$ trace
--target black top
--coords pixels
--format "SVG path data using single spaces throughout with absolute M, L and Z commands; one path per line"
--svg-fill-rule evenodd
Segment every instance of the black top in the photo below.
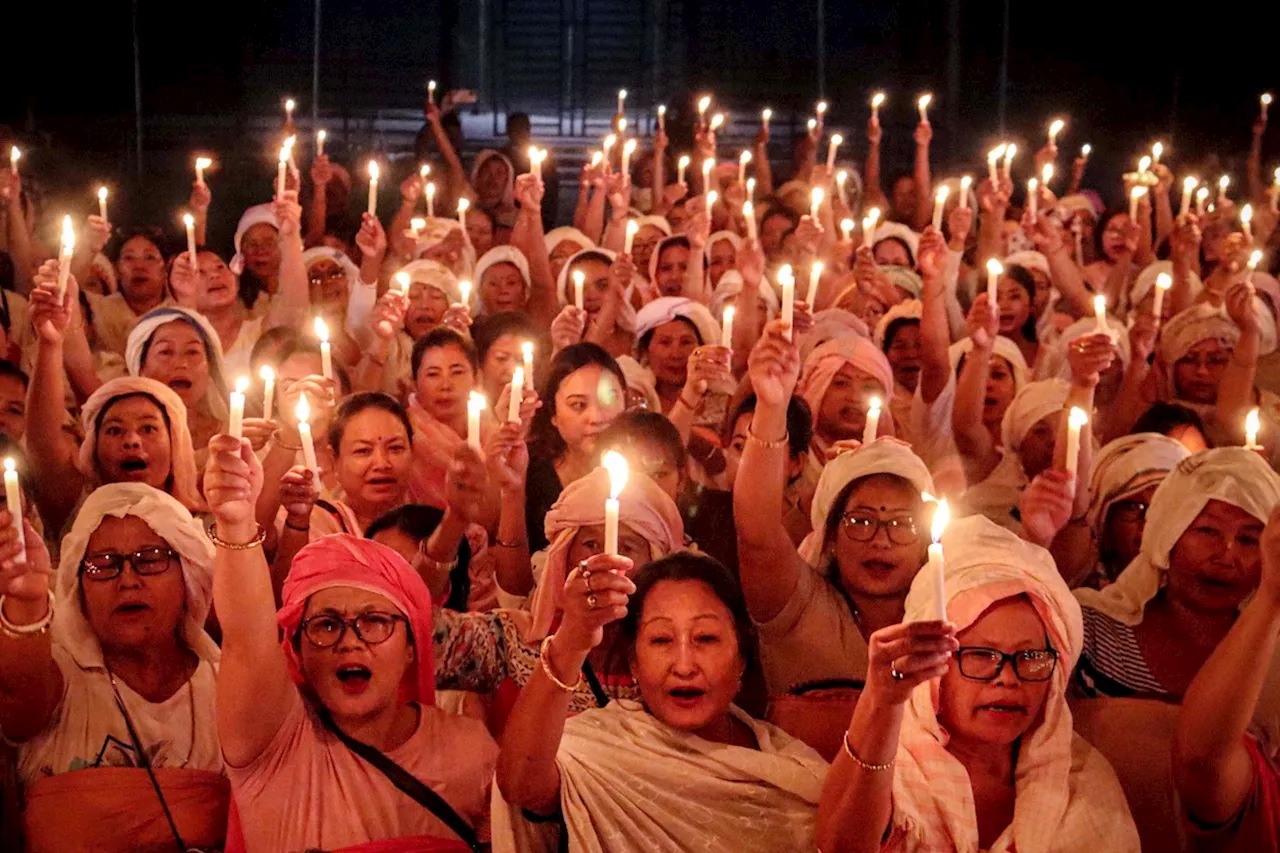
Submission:
M 555 468 L 554 460 L 540 455 L 530 459 L 526 480 L 526 531 L 530 554 L 546 549 L 549 544 L 544 532 L 545 516 L 558 499 L 563 489 Z

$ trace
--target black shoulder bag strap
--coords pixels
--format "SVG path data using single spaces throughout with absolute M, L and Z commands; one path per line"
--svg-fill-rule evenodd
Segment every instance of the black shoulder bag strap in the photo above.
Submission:
M 610 700 L 594 670 L 589 661 L 584 661 L 582 672 L 597 703 L 598 707 L 603 708 L 608 704 Z
M 475 852 L 480 850 L 479 841 L 473 829 L 443 798 L 376 748 L 350 737 L 334 724 L 326 709 L 318 708 L 320 718 L 326 727 L 353 752 L 371 764 L 388 778 L 397 788 L 420 804 L 438 818 Z

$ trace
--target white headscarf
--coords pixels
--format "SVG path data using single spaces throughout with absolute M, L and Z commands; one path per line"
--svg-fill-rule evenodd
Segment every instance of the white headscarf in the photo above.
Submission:
M 730 269 L 723 274 L 713 293 L 710 304 L 710 311 L 714 317 L 722 317 L 725 304 L 729 299 L 739 297 L 745 285 L 742 275 L 737 269 Z M 773 320 L 780 308 L 777 295 L 767 281 L 762 277 L 757 289 L 758 297 L 764 300 L 767 320 Z
M 742 242 L 742 238 L 734 232 L 723 230 L 714 233 L 710 235 L 704 247 L 704 253 L 708 267 L 711 262 L 711 251 L 714 245 L 721 240 L 728 241 L 734 248 L 735 254 L 741 250 Z
M 721 339 L 721 331 L 719 325 L 705 306 L 685 297 L 661 297 L 646 305 L 637 312 L 635 337 L 637 348 L 642 337 L 648 332 L 660 326 L 680 318 L 684 318 L 691 322 L 698 331 L 702 345 L 718 345 Z
M 1047 258 L 1041 252 L 1032 250 L 1016 252 L 1005 257 L 1003 262 L 1006 267 L 1013 266 L 1019 266 L 1025 269 L 1042 272 L 1052 283 L 1052 276 Z
M 130 375 L 141 376 L 143 353 L 157 329 L 174 321 L 184 321 L 194 329 L 202 340 L 205 348 L 210 380 L 205 400 L 209 414 L 217 420 L 224 421 L 228 418 L 228 391 L 225 379 L 222 347 L 217 333 L 204 315 L 196 311 L 176 306 L 163 306 L 150 311 L 136 321 L 127 338 L 125 358 Z
M 572 304 L 572 294 L 569 283 L 571 270 L 578 261 L 594 256 L 604 260 L 605 264 L 612 264 L 617 256 L 615 252 L 601 247 L 593 247 L 577 252 L 566 261 L 557 279 L 557 296 L 560 307 Z M 633 277 L 633 281 L 624 292 L 624 298 L 616 325 L 624 331 L 634 331 L 637 321 L 637 313 L 632 303 L 632 295 L 637 277 Z
M 878 321 L 873 334 L 873 340 L 878 349 L 884 351 L 887 332 L 891 324 L 900 320 L 914 320 L 918 321 L 922 319 L 923 305 L 919 299 L 908 299 L 900 302 L 891 307 Z
M 520 274 L 523 282 L 525 298 L 529 296 L 531 285 L 531 280 L 528 262 L 522 251 L 511 245 L 500 245 L 492 248 L 482 255 L 476 265 L 474 272 L 475 286 L 473 300 L 476 306 L 477 314 L 487 313 L 483 298 L 483 275 L 489 269 L 497 264 L 508 263 L 515 267 Z
M 560 226 L 546 233 L 544 239 L 548 252 L 554 252 L 559 244 L 567 241 L 577 246 L 579 251 L 595 247 L 596 243 L 578 228 L 570 226 Z
M 814 313 L 813 325 L 809 331 L 799 338 L 797 344 L 802 364 L 814 350 L 832 340 L 853 335 L 869 338 L 870 333 L 865 323 L 854 314 L 844 309 L 830 308 Z
M 1050 379 L 1030 383 L 1018 391 L 1003 415 L 1001 430 L 1003 446 L 1007 454 L 1016 454 L 1024 438 L 1038 422 L 1048 416 L 1063 409 L 1070 391 L 1070 383 L 1060 379 Z
M 329 246 L 317 246 L 303 251 L 302 258 L 305 269 L 309 270 L 316 263 L 327 260 L 336 263 L 346 275 L 349 292 L 361 284 L 359 268 L 345 252 Z
M 1128 499 L 1163 481 L 1169 472 L 1191 454 L 1180 442 L 1158 433 L 1136 433 L 1116 439 L 1104 446 L 1094 457 L 1090 479 L 1091 500 L 1087 517 L 1096 538 L 1100 538 L 1110 508 L 1114 503 Z
M 465 231 L 457 219 L 441 217 L 427 217 L 423 229 L 419 230 L 419 235 L 415 248 L 415 257 L 420 258 L 429 250 L 444 241 L 451 231 L 458 230 L 465 235 Z M 475 247 L 466 239 L 457 264 L 458 268 L 449 270 L 456 276 L 465 277 L 470 276 L 476 262 Z
M 476 186 L 479 174 L 483 165 L 492 158 L 499 158 L 507 168 L 507 175 L 502 197 L 500 204 L 511 204 L 514 197 L 514 183 L 515 169 L 510 159 L 500 152 L 493 149 L 485 149 L 478 153 L 474 159 L 470 179 L 471 187 Z
M 1042 360 L 1037 367 L 1037 373 L 1044 378 L 1057 378 L 1069 380 L 1072 376 L 1068 355 L 1069 346 L 1077 339 L 1097 333 L 1097 321 L 1095 316 L 1086 316 L 1073 322 L 1059 333 L 1043 352 Z M 1111 338 L 1117 347 L 1119 360 L 1123 368 L 1127 368 L 1131 359 L 1130 341 L 1128 334 L 1112 334 Z
M 1147 294 L 1154 289 L 1159 274 L 1167 274 L 1172 278 L 1174 270 L 1172 262 L 1167 260 L 1158 260 L 1147 265 L 1139 274 L 1129 292 L 1128 299 L 1129 310 L 1131 314 L 1135 311 Z M 1192 296 L 1196 296 L 1204 289 L 1200 278 L 1195 272 L 1189 272 Z
M 425 259 L 421 259 L 410 262 L 400 270 L 409 276 L 411 285 L 415 283 L 420 283 L 429 288 L 435 289 L 446 297 L 451 305 L 460 302 L 461 297 L 457 278 L 447 267 L 436 261 Z
M 1026 384 L 1030 375 L 1030 371 L 1022 354 L 1016 343 L 1004 336 L 996 336 L 993 346 L 993 354 L 1003 358 L 1010 363 L 1014 380 L 1015 392 L 1021 390 Z M 966 337 L 951 345 L 948 350 L 949 359 L 953 372 L 959 367 L 962 358 L 974 349 L 972 338 Z
M 240 276 L 244 270 L 244 259 L 241 249 L 242 240 L 246 232 L 257 224 L 267 224 L 279 231 L 280 225 L 275 213 L 273 204 L 265 203 L 251 207 L 244 211 L 237 226 L 233 239 L 235 253 L 228 266 L 235 275 Z
M 907 247 L 910 256 L 911 266 L 914 267 L 917 261 L 920 235 L 904 224 L 890 221 L 883 221 L 875 230 L 872 242 L 873 249 L 881 242 L 887 239 L 896 239 L 902 242 Z

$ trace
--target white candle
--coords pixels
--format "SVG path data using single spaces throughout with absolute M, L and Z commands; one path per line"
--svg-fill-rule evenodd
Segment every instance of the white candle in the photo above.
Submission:
M 1152 164 L 1152 159 L 1150 155 L 1145 155 L 1139 159 L 1137 170 L 1140 176 L 1144 176 L 1148 174 Z
M 1280 166 L 1274 171 L 1273 185 L 1270 200 L 1271 208 L 1274 213 L 1280 213 Z
M 520 409 L 522 401 L 525 378 L 525 372 L 523 367 L 515 367 L 511 382 L 511 390 L 508 411 L 508 422 L 521 422 Z
M 928 124 L 927 110 L 932 100 L 932 94 L 925 94 L 918 99 L 917 103 L 921 124 Z
M 108 219 L 107 210 L 107 201 L 109 192 L 107 187 L 103 186 L 98 189 L 97 194 L 99 205 L 99 212 L 100 216 L 104 221 Z
M 862 441 L 864 445 L 875 441 L 878 435 L 878 427 L 882 409 L 882 404 L 880 398 L 873 396 L 870 401 L 869 407 L 866 414 L 864 431 Z
M 739 160 L 739 168 L 738 183 L 746 185 L 746 173 L 747 165 L 752 161 L 752 153 L 748 150 L 743 150 L 740 155 Z
M 473 390 L 469 395 L 468 401 L 467 442 L 470 447 L 478 452 L 481 450 L 480 429 L 480 414 L 486 407 L 486 401 L 483 395 Z
M 1065 126 L 1065 121 L 1059 118 L 1052 121 L 1048 129 L 1048 142 L 1050 146 L 1056 146 L 1056 138 Z
M 970 189 L 972 184 L 972 176 L 966 175 L 961 178 L 960 185 L 960 190 L 959 207 L 962 209 L 968 209 Z
M 766 108 L 761 111 L 761 120 L 763 128 L 767 134 L 772 114 L 772 109 Z
M 523 365 L 525 375 L 532 381 L 533 377 L 533 358 L 534 346 L 531 341 L 524 341 L 521 346 Z
M 1038 195 L 1039 181 L 1034 177 L 1028 180 L 1027 187 L 1027 191 L 1028 213 L 1030 221 L 1034 224 L 1037 218 L 1038 206 Z
M 376 216 L 377 198 L 377 190 L 380 170 L 376 161 L 370 160 L 368 166 L 369 181 L 368 202 L 367 210 L 370 216 Z
M 757 232 L 756 223 L 754 217 L 754 206 L 752 201 L 748 200 L 743 204 L 742 211 L 747 230 L 748 239 L 753 242 L 757 240 Z
M 426 228 L 426 222 L 425 218 L 419 217 L 415 217 L 410 219 L 410 228 L 412 236 L 415 242 L 419 239 L 421 232 Z
M 665 104 L 660 104 L 657 109 L 658 130 L 665 133 L 665 118 L 667 109 Z
M 1164 150 L 1163 143 L 1158 141 L 1153 144 L 1152 153 L 1152 165 L 1158 165 Z
M 625 102 L 628 93 L 626 89 L 620 89 L 618 93 L 617 106 L 617 114 L 622 116 L 625 112 Z
M 195 235 L 194 218 L 191 213 L 185 213 L 182 217 L 186 233 L 187 245 L 189 258 L 193 279 L 198 277 L 198 265 L 197 248 Z
M 298 430 L 303 449 L 304 463 L 314 474 L 316 488 L 320 490 L 320 472 L 316 456 L 309 419 L 309 407 L 306 395 L 301 394 L 295 412 L 298 422 Z
M 938 189 L 935 196 L 932 224 L 935 230 L 941 230 L 944 210 L 949 193 L 949 189 L 946 185 L 942 185 Z
M 65 299 L 66 290 L 74 251 L 76 237 L 70 215 L 65 215 L 62 222 L 61 239 L 61 251 L 59 257 L 59 268 L 57 284 L 58 304 L 62 305 Z
M 699 119 L 699 123 L 705 128 L 706 124 L 706 114 L 711 102 L 711 96 L 703 96 L 699 99 L 697 107 Z
M 607 164 L 611 162 L 610 156 L 612 149 L 616 143 L 617 139 L 616 135 L 611 133 L 604 138 L 602 142 L 603 159 Z
M 1091 154 L 1092 146 L 1087 143 L 1082 146 L 1081 151 L 1081 158 L 1087 160 Z
M 723 113 L 717 113 L 712 119 L 710 126 L 711 131 L 716 132 L 725 125 L 726 118 Z
M 630 162 L 638 144 L 636 139 L 631 138 L 623 145 L 622 153 L 621 170 L 624 175 L 630 176 Z
M 460 305 L 470 310 L 471 304 L 471 295 L 473 286 L 471 280 L 459 280 Z
M 327 132 L 323 129 L 317 130 L 316 138 L 317 142 L 316 153 L 316 157 L 318 158 L 324 155 L 324 147 L 327 136 Z
M 705 206 L 707 214 L 709 218 L 713 215 L 713 209 L 719 198 L 719 194 L 714 190 L 712 190 L 706 194 Z
M 434 218 L 434 200 L 436 192 L 435 186 L 433 182 L 428 182 L 426 186 L 426 195 L 428 218 Z
M 624 250 L 624 254 L 631 255 L 633 248 L 633 241 L 639 229 L 639 225 L 636 220 L 630 219 L 627 223 L 626 228 Z
M 835 162 L 838 149 L 843 142 L 843 137 L 839 134 L 834 134 L 830 139 L 829 143 L 827 161 L 827 168 L 829 172 L 834 169 Z
M 1219 189 L 1218 199 L 1219 203 L 1226 200 L 1227 196 L 1227 191 L 1230 184 L 1230 178 L 1227 174 L 1220 177 L 1218 184 L 1218 191 Z
M 574 270 L 572 274 L 574 289 L 574 303 L 578 310 L 584 310 L 584 299 L 585 273 L 581 270 Z
M 14 176 L 18 176 L 18 163 L 22 155 L 22 153 L 17 146 L 11 146 L 10 155 L 10 168 Z
M 463 197 L 458 199 L 457 206 L 457 215 L 459 224 L 462 228 L 464 239 L 469 246 L 470 240 L 467 230 L 466 214 L 471 202 L 467 198 Z
M 682 155 L 678 161 L 677 184 L 684 184 L 686 171 L 691 161 L 690 157 L 687 155 Z
M 756 187 L 756 178 L 752 177 L 747 179 L 746 184 L 747 200 L 753 202 L 754 200 L 754 195 Z
M 392 289 L 405 296 L 407 295 L 411 285 L 411 279 L 408 273 L 401 270 L 396 273 L 392 278 Z M 414 222 L 421 222 L 421 220 L 411 220 Z M 415 230 L 421 227 L 414 225 Z
M 878 122 L 878 110 L 884 103 L 886 99 L 886 95 L 882 92 L 876 92 L 871 99 L 871 106 L 872 118 Z
M 880 208 L 873 207 L 868 211 L 868 215 L 864 218 L 862 223 L 863 229 L 863 246 L 869 249 L 872 248 L 874 235 L 880 215 Z
M 844 218 L 840 224 L 843 240 L 847 242 L 852 241 L 852 233 L 856 225 L 855 221 L 851 218 Z
M 1247 275 L 1245 280 L 1251 294 L 1254 294 L 1255 290 L 1253 279 L 1255 271 L 1263 256 L 1263 251 L 1255 249 L 1251 253 L 1247 267 Z
M 846 187 L 848 178 L 848 170 L 842 169 L 836 173 L 836 181 L 838 194 L 841 202 L 845 207 L 848 207 L 848 196 Z
M 792 330 L 794 315 L 794 296 L 795 282 L 792 267 L 788 264 L 782 266 L 777 273 L 777 277 L 782 289 L 782 304 L 781 319 L 785 327 L 784 334 L 788 341 L 792 340 Z
M 927 573 L 933 584 L 934 606 L 934 613 L 936 621 L 945 622 L 947 618 L 947 603 L 945 573 L 945 561 L 941 537 L 951 517 L 946 499 L 938 501 L 931 523 L 931 535 L 932 543 L 928 549 Z M 933 498 L 926 494 L 923 499 L 932 503 Z
M 1131 220 L 1137 223 L 1138 219 L 1139 201 L 1147 190 L 1145 186 L 1134 186 L 1130 193 L 1130 200 L 1129 213 Z
M 428 100 L 434 103 L 435 99 L 435 93 L 437 86 L 437 82 L 434 80 L 428 80 Z
M 820 282 L 824 269 L 824 264 L 820 261 L 814 261 L 811 266 L 808 288 L 806 298 L 806 302 L 810 310 L 813 311 Z
M 313 326 L 315 334 L 319 340 L 322 359 L 322 370 L 324 378 L 329 379 L 333 378 L 331 351 L 329 339 L 329 331 L 325 322 L 322 317 L 316 317 Z
M 989 169 L 989 179 L 994 188 L 998 188 L 999 181 L 998 164 L 1007 147 L 1003 144 L 992 149 L 988 153 L 987 158 Z
M 292 124 L 292 115 L 296 105 L 295 99 L 287 98 L 284 102 L 284 106 L 286 113 L 286 124 Z
M 1012 162 L 1018 150 L 1017 145 L 1013 143 L 1009 143 L 1005 149 L 1004 156 L 1004 178 L 1011 181 Z
M 1003 265 L 996 258 L 992 258 L 987 261 L 986 267 L 988 273 L 987 290 L 987 294 L 989 306 L 989 310 L 993 311 L 997 310 L 997 295 L 999 279 L 1004 271 Z
M 1206 201 L 1210 193 L 1208 187 L 1201 186 L 1196 192 L 1196 197 L 1197 215 L 1203 217 L 1205 214 L 1205 207 Z
M 1254 241 L 1251 225 L 1253 214 L 1253 210 L 1251 204 L 1245 204 L 1241 210 L 1240 217 L 1243 232 L 1249 244 L 1252 245 Z
M 602 464 L 607 470 L 610 482 L 610 495 L 605 504 L 605 553 L 610 556 L 618 556 L 618 536 L 620 506 L 619 497 L 627 482 L 629 474 L 628 464 L 625 458 L 617 452 L 612 450 L 605 453 L 602 459 Z
M 236 379 L 234 389 L 230 394 L 230 410 L 227 434 L 238 439 L 242 438 L 243 433 L 242 429 L 246 394 L 250 380 L 244 375 Z
M 1047 163 L 1042 166 L 1040 182 L 1042 187 L 1048 190 L 1055 172 L 1055 166 L 1051 163 Z
M 1273 97 L 1271 93 L 1268 92 L 1261 94 L 1260 99 L 1261 119 L 1265 122 L 1267 121 L 1267 113 L 1269 105 L 1272 103 Z
M 711 158 L 705 158 L 702 163 L 701 168 L 704 192 L 711 188 L 711 175 L 715 165 L 715 160 Z
M 1183 180 L 1181 203 L 1179 217 L 1184 218 L 1189 215 L 1191 202 L 1193 196 L 1198 182 L 1197 177 L 1189 176 Z
M 276 192 L 277 198 L 283 198 L 287 185 L 287 169 L 290 156 L 290 152 L 288 146 L 282 146 L 279 153 L 278 160 L 278 168 L 276 186 Z
M 1065 459 L 1066 472 L 1068 476 L 1072 493 L 1074 494 L 1079 465 L 1079 459 L 1081 440 L 1081 430 L 1088 422 L 1088 417 L 1085 411 L 1077 407 L 1072 407 L 1069 414 L 1068 425 L 1067 449 Z
M 1257 439 L 1260 428 L 1260 416 L 1259 409 L 1255 407 L 1249 411 L 1246 417 L 1246 450 L 1260 450 L 1263 448 L 1258 444 Z M 6 459 L 6 469 L 9 463 Z
M 819 212 L 824 199 L 824 190 L 820 187 L 813 187 L 811 191 L 811 195 L 810 214 L 814 224 L 819 224 Z
M 268 365 L 264 365 L 260 370 L 259 374 L 263 384 L 263 418 L 271 421 L 273 413 L 275 389 L 275 374 L 273 369 Z
M 1096 319 L 1097 333 L 1102 334 L 1110 334 L 1107 318 L 1107 303 L 1105 295 L 1101 294 L 1094 295 L 1094 306 Z
M 204 170 L 208 168 L 212 165 L 211 159 L 206 157 L 197 157 L 195 161 L 196 181 L 200 184 L 205 184 L 204 174 Z
M 17 540 L 20 546 L 19 554 L 14 558 L 14 563 L 26 563 L 25 533 L 23 529 L 22 509 L 20 487 L 14 458 L 5 458 L 3 462 L 4 468 L 4 479 L 7 509 L 11 517 L 11 523 L 17 535 Z
M 722 328 L 721 345 L 728 348 L 732 349 L 733 333 L 733 327 L 736 310 L 735 305 L 729 305 L 724 308 L 722 316 Z
M 540 161 L 538 157 L 538 150 L 536 146 L 529 146 L 527 153 L 531 167 L 531 172 L 537 180 L 541 180 L 541 170 Z
M 1163 312 L 1163 303 L 1165 294 L 1172 286 L 1172 277 L 1167 273 L 1159 273 L 1156 278 L 1154 299 L 1153 304 L 1153 315 L 1158 323 L 1160 322 Z

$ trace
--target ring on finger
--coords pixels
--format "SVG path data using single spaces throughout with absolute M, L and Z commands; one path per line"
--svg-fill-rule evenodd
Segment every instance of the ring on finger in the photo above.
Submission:
M 584 571 L 582 574 L 585 584 L 587 593 L 592 593 L 593 589 L 591 582 L 592 573 L 589 571 Z
M 894 681 L 903 681 L 907 676 L 896 669 L 896 662 L 891 662 L 890 674 Z
M 598 599 L 594 593 L 589 593 L 586 597 L 586 601 L 589 609 L 595 610 L 598 604 Z

